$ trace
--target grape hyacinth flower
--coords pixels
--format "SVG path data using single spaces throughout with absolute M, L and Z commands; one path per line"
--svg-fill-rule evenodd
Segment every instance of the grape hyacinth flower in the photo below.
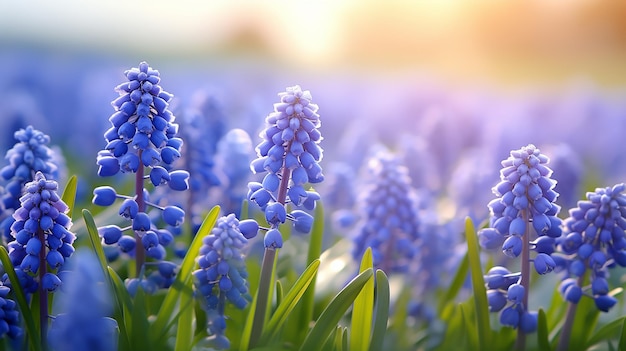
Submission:
M 20 198 L 21 206 L 13 215 L 15 221 L 11 227 L 11 234 L 16 239 L 9 244 L 9 257 L 16 269 L 36 278 L 39 295 L 40 311 L 40 320 L 42 340 L 45 340 L 48 321 L 47 297 L 49 292 L 55 291 L 63 284 L 56 273 L 64 264 L 74 251 L 73 243 L 76 237 L 69 229 L 72 225 L 71 218 L 66 215 L 69 209 L 57 193 L 58 185 L 55 180 L 47 180 L 42 172 L 37 172 L 33 181 L 25 185 L 25 194 Z
M 172 95 L 161 88 L 159 71 L 153 69 L 145 62 L 141 62 L 138 67 L 124 71 L 128 81 L 117 86 L 116 90 L 120 96 L 111 103 L 115 111 L 109 119 L 113 126 L 104 134 L 107 144 L 97 157 L 98 171 L 99 176 L 111 176 L 120 173 L 135 173 L 135 192 L 133 196 L 119 195 L 113 187 L 101 186 L 94 189 L 93 204 L 104 206 L 112 205 L 117 198 L 123 200 L 119 211 L 120 215 L 132 223 L 125 227 L 111 225 L 98 228 L 105 244 L 117 245 L 121 251 L 135 257 L 137 276 L 141 275 L 146 257 L 160 261 L 166 257 L 165 247 L 173 241 L 172 233 L 165 229 L 160 229 L 152 222 L 159 218 L 168 225 L 176 227 L 184 221 L 184 211 L 178 206 L 161 206 L 149 202 L 148 193 L 144 186 L 145 180 L 155 187 L 167 184 L 171 190 L 180 191 L 188 189 L 189 172 L 182 170 L 170 170 L 174 161 L 180 157 L 180 151 L 183 141 L 177 137 L 178 125 L 174 123 L 175 117 L 167 107 Z M 147 207 L 156 208 L 161 212 L 161 216 L 152 216 Z M 126 230 L 133 235 L 125 235 Z
M 19 313 L 16 308 L 17 306 L 16 302 L 8 297 L 8 295 L 11 289 L 0 282 L 0 339 L 6 335 L 11 339 L 15 339 L 21 336 L 23 333 L 19 320 Z
M 20 198 L 23 193 L 23 186 L 34 179 L 36 172 L 41 172 L 46 178 L 57 179 L 58 173 L 58 166 L 55 161 L 56 157 L 52 149 L 47 146 L 50 142 L 50 137 L 42 132 L 35 129 L 29 125 L 24 129 L 20 129 L 14 133 L 14 138 L 18 141 L 13 147 L 7 151 L 5 158 L 9 161 L 9 165 L 3 167 L 0 171 L 0 177 L 6 182 L 4 186 L 4 193 L 0 192 L 0 231 L 2 231 L 2 238 L 7 241 L 13 240 L 10 235 L 10 227 L 14 221 L 11 214 L 20 207 Z
M 115 319 L 108 317 L 112 312 L 113 306 L 105 278 L 95 255 L 88 250 L 82 249 L 77 251 L 70 262 L 63 290 L 55 300 L 55 307 L 60 313 L 53 317 L 48 336 L 48 340 L 51 347 L 56 350 L 95 351 L 112 351 L 117 350 L 118 326 Z
M 216 167 L 221 177 L 221 201 L 220 205 L 225 213 L 234 213 L 238 218 L 241 211 L 241 205 L 247 194 L 245 190 L 250 177 L 249 170 L 253 152 L 252 142 L 247 132 L 242 129 L 235 128 L 227 132 L 220 140 L 217 146 L 216 161 Z
M 275 110 L 266 117 L 266 129 L 259 134 L 263 141 L 255 148 L 259 157 L 251 162 L 251 168 L 254 173 L 266 173 L 261 183 L 257 182 L 249 182 L 248 199 L 259 207 L 265 214 L 265 218 L 269 226 L 264 237 L 264 253 L 259 286 L 259 297 L 261 302 L 266 297 L 261 295 L 270 292 L 271 276 L 277 249 L 283 247 L 283 240 L 279 227 L 288 219 L 292 221 L 293 228 L 296 232 L 309 233 L 313 223 L 313 216 L 301 209 L 314 210 L 316 201 L 321 198 L 317 192 L 304 189 L 307 183 L 321 183 L 324 178 L 319 162 L 322 158 L 322 150 L 318 143 L 323 139 L 318 129 L 321 125 L 317 105 L 313 103 L 310 92 L 302 89 L 296 85 L 279 94 L 280 102 L 273 105 Z M 260 302 L 257 306 L 251 334 L 251 346 L 255 343 L 260 336 L 266 312 L 266 304 Z M 295 208 L 288 214 L 286 208 L 287 203 Z
M 400 162 L 398 157 L 386 151 L 380 151 L 368 162 L 368 166 L 371 182 L 368 188 L 363 193 L 363 224 L 354 239 L 353 257 L 358 261 L 369 246 L 372 250 L 374 266 L 388 273 L 397 272 L 407 272 L 418 250 L 419 228 L 415 196 L 407 170 Z
M 491 311 L 501 311 L 500 318 L 501 323 L 518 329 L 517 347 L 521 349 L 524 345 L 526 333 L 535 332 L 537 323 L 537 313 L 528 310 L 528 298 L 530 279 L 530 263 L 533 262 L 535 270 L 542 275 L 550 272 L 557 266 L 551 255 L 554 250 L 555 239 L 561 235 L 560 220 L 557 216 L 560 207 L 554 203 L 558 195 L 554 190 L 556 182 L 550 178 L 552 171 L 548 166 L 549 158 L 533 145 L 530 144 L 520 149 L 511 151 L 509 158 L 501 162 L 500 181 L 492 190 L 497 197 L 489 203 L 491 216 L 488 228 L 483 229 L 478 233 L 481 246 L 488 249 L 500 246 L 505 255 L 511 257 L 521 256 L 521 271 L 517 280 L 510 285 L 510 280 L 505 279 L 507 284 L 489 284 L 491 278 L 486 278 L 490 296 L 489 302 Z M 498 272 L 497 278 L 508 277 L 509 273 Z M 537 253 L 533 260 L 530 256 L 531 249 Z M 511 303 L 505 309 L 503 303 Z M 531 234 L 531 226 L 536 234 Z M 506 295 L 506 300 L 501 299 Z
M 209 337 L 206 341 L 215 349 L 229 349 L 230 343 L 224 333 L 226 326 L 226 318 L 224 314 L 225 305 L 229 303 L 240 309 L 245 308 L 251 299 L 246 279 L 248 275 L 246 268 L 244 251 L 249 239 L 257 235 L 258 228 L 252 220 L 239 221 L 233 213 L 219 218 L 210 235 L 203 238 L 203 245 L 200 249 L 199 255 L 196 259 L 199 269 L 193 272 L 194 284 L 197 294 L 201 296 L 203 307 L 207 313 Z
M 563 350 L 567 349 L 577 305 L 581 298 L 592 298 L 599 311 L 607 312 L 618 302 L 616 298 L 612 296 L 608 282 L 609 270 L 617 266 L 626 267 L 626 193 L 626 184 L 622 183 L 610 187 L 598 188 L 593 192 L 586 192 L 586 200 L 579 201 L 577 207 L 569 210 L 569 216 L 564 222 L 564 230 L 561 236 L 557 240 L 557 251 L 554 255 L 559 263 L 559 268 L 564 268 L 566 275 L 559 288 L 564 299 L 569 302 L 568 310 L 559 346 Z M 587 287 L 583 284 L 588 275 L 590 283 Z

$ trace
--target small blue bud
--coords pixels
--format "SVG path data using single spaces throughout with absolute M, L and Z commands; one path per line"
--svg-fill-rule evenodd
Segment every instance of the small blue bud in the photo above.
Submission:
M 168 206 L 164 208 L 162 214 L 162 218 L 167 224 L 175 227 L 180 225 L 183 223 L 185 214 L 184 210 L 176 206 Z
M 274 249 L 278 248 L 282 248 L 283 242 L 282 236 L 279 230 L 275 229 L 270 229 L 265 235 L 264 240 L 264 244 L 265 248 L 270 248 Z
M 92 201 L 95 205 L 102 206 L 109 206 L 113 204 L 117 198 L 117 194 L 115 189 L 109 186 L 101 186 L 94 189 L 93 193 L 94 197 Z

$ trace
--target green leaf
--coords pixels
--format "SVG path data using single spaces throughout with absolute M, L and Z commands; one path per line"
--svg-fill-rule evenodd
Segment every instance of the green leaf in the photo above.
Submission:
M 109 273 L 107 267 L 107 263 L 106 256 L 102 247 L 101 240 L 93 217 L 87 209 L 83 209 L 82 213 L 85 224 L 92 248 L 94 251 L 97 257 L 104 275 L 105 277 L 109 277 Z
M 315 208 L 314 219 L 308 247 L 307 264 L 311 264 L 314 260 L 319 259 L 322 251 L 322 245 L 324 233 L 324 215 L 323 204 L 319 201 L 318 201 Z M 298 314 L 299 318 L 298 322 L 298 330 L 300 334 L 298 340 L 302 340 L 305 336 L 309 328 L 310 321 L 313 319 L 313 314 L 315 302 L 315 297 L 316 275 L 312 281 L 307 290 L 303 295 L 300 310 Z
M 284 294 L 282 283 L 281 284 L 280 280 L 276 280 L 275 288 L 276 300 L 276 307 L 280 306 L 283 300 Z
M 351 334 L 349 342 L 351 350 L 365 350 L 369 349 L 372 326 L 372 322 L 374 303 L 374 276 L 366 282 L 366 283 L 355 299 L 352 313 L 351 326 Z M 359 273 L 363 272 L 368 269 L 373 269 L 373 263 L 372 250 L 368 247 L 363 255 L 360 266 Z
M 626 350 L 626 318 L 621 318 L 625 321 L 622 322 L 622 335 L 620 335 L 619 340 L 619 345 L 617 348 L 620 350 Z
M 174 281 L 168 291 L 161 305 L 151 329 L 153 337 L 160 339 L 165 338 L 167 334 L 167 329 L 168 323 L 173 314 L 179 295 L 185 288 L 185 284 L 191 273 L 204 237 L 209 234 L 215 225 L 220 211 L 220 206 L 214 206 L 206 216 L 181 264 L 179 271 Z
M 152 350 L 154 344 L 148 339 L 147 341 L 146 336 L 149 332 L 148 315 L 146 308 L 146 295 L 143 289 L 140 285 L 135 293 L 133 307 L 131 314 L 132 321 L 131 328 L 132 328 L 130 337 L 131 343 L 131 347 L 135 350 L 145 349 Z
M 476 232 L 471 219 L 467 217 L 465 223 L 465 231 L 468 248 L 468 257 L 473 289 L 473 294 L 475 307 L 476 323 L 478 337 L 479 349 L 484 350 L 488 349 L 490 343 L 489 338 L 491 334 L 489 311 L 483 274 L 480 259 L 478 242 Z
M 194 314 L 193 303 L 193 297 L 191 293 L 193 289 L 192 283 L 192 279 L 188 277 L 185 283 L 188 289 L 180 294 L 180 312 L 177 318 L 177 331 L 175 345 L 175 351 L 186 351 L 190 350 L 193 337 L 193 318 Z
M 538 314 L 537 337 L 537 341 L 538 345 L 541 350 L 550 351 L 551 347 L 549 339 L 549 330 L 548 330 L 546 314 L 543 309 L 539 309 Z
M 304 293 L 315 277 L 320 264 L 320 260 L 314 260 L 306 269 L 294 284 L 282 301 L 278 306 L 276 310 L 270 319 L 263 332 L 262 340 L 266 342 L 271 339 L 276 335 L 287 319 L 287 318 L 300 300 Z
M 32 316 L 24 293 L 8 254 L 7 250 L 4 246 L 0 246 L 0 260 L 5 271 L 9 277 L 12 286 L 11 289 L 14 294 L 26 327 L 26 335 L 29 341 L 31 349 L 37 351 L 41 350 L 41 346 L 40 333 L 38 329 L 35 325 L 35 321 Z
M 114 291 L 113 295 L 116 302 L 116 314 L 115 319 L 117 320 L 120 333 L 120 344 L 119 346 L 120 350 L 131 350 L 130 343 L 130 330 L 126 327 L 132 325 L 132 318 L 133 302 L 123 282 L 115 270 L 111 267 L 107 267 L 108 274 L 110 285 Z
M 376 270 L 375 291 L 375 297 L 376 295 L 374 314 L 374 321 L 371 342 L 369 346 L 369 351 L 377 351 L 383 349 L 384 338 L 386 333 L 389 314 L 390 300 L 390 291 L 388 278 L 382 270 Z
M 467 349 L 472 350 L 484 350 L 478 347 L 478 334 L 474 328 L 476 327 L 473 316 L 475 311 L 474 311 L 474 305 L 466 302 L 459 304 L 459 307 L 462 318 L 463 329 L 466 333 L 467 341 Z
M 616 337 L 620 331 L 623 327 L 626 321 L 626 317 L 621 317 L 614 320 L 599 327 L 597 331 L 591 336 L 587 342 L 587 347 L 590 347 L 603 341 L 612 338 Z M 625 337 L 622 333 L 621 338 Z
M 319 350 L 321 346 L 338 323 L 341 318 L 352 304 L 361 290 L 373 275 L 373 269 L 369 269 L 361 273 L 350 282 L 335 296 L 320 315 L 314 326 L 309 332 L 300 348 L 301 351 Z
M 67 214 L 71 219 L 74 207 L 77 189 L 77 177 L 74 175 L 70 177 L 67 183 L 61 198 L 64 203 L 70 208 Z

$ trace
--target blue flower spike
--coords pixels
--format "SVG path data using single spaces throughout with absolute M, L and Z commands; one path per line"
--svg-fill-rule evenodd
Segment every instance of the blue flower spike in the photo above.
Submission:
M 144 270 L 145 259 L 161 260 L 166 257 L 166 248 L 173 240 L 173 232 L 179 232 L 185 217 L 185 211 L 180 207 L 172 205 L 163 206 L 149 201 L 149 194 L 145 187 L 145 183 L 158 187 L 166 185 L 170 190 L 183 191 L 189 189 L 189 173 L 185 170 L 172 170 L 173 164 L 181 155 L 182 139 L 178 137 L 178 126 L 175 122 L 175 117 L 169 109 L 169 103 L 173 96 L 160 86 L 160 73 L 145 62 L 141 62 L 138 67 L 125 71 L 126 81 L 116 87 L 119 97 L 111 102 L 114 112 L 109 119 L 111 126 L 104 134 L 107 145 L 98 154 L 96 162 L 99 166 L 98 175 L 105 177 L 120 173 L 135 173 L 135 195 L 123 195 L 110 186 L 101 186 L 94 189 L 93 203 L 100 206 L 110 206 L 120 199 L 119 215 L 131 223 L 122 227 L 105 225 L 98 230 L 105 245 L 116 246 L 120 251 L 135 259 L 137 275 L 145 272 L 146 276 L 139 279 L 142 283 L 147 279 L 155 279 L 163 284 L 155 284 L 160 287 L 168 287 L 169 278 L 155 278 Z M 160 211 L 160 216 L 150 215 L 153 210 Z M 112 259 L 117 259 L 119 255 L 107 255 Z
M 248 289 L 247 276 L 248 276 L 244 259 L 248 240 L 241 231 L 241 223 L 232 213 L 227 216 L 220 217 L 210 235 L 203 238 L 203 245 L 200 250 L 200 255 L 196 258 L 199 268 L 192 273 L 195 288 L 201 297 L 202 305 L 207 313 L 209 337 L 207 341 L 219 349 L 227 349 L 230 343 L 224 334 L 226 327 L 224 312 L 225 303 L 229 303 L 240 309 L 245 308 L 251 299 Z M 249 220 L 244 223 L 244 227 L 254 227 Z
M 560 207 L 554 202 L 559 195 L 554 189 L 557 182 L 551 178 L 552 170 L 548 167 L 549 159 L 533 143 L 511 152 L 509 157 L 501 162 L 500 182 L 491 189 L 497 197 L 488 204 L 491 216 L 489 226 L 478 233 L 480 245 L 486 249 L 494 249 L 500 247 L 505 255 L 512 258 L 520 257 L 521 272 L 514 274 L 507 273 L 499 267 L 492 273 L 488 273 L 485 279 L 489 296 L 494 296 L 499 293 L 504 294 L 510 302 L 509 306 L 501 309 L 500 320 L 502 324 L 518 329 L 517 340 L 517 347 L 522 348 L 525 343 L 525 334 L 535 332 L 537 324 L 537 313 L 528 309 L 528 301 L 531 261 L 537 273 L 543 275 L 553 271 L 557 265 L 551 255 L 554 251 L 556 240 L 561 234 L 561 221 L 558 217 Z M 500 300 L 493 297 L 490 301 L 490 310 L 495 312 L 502 308 Z M 535 257 L 531 258 L 531 251 L 535 251 Z

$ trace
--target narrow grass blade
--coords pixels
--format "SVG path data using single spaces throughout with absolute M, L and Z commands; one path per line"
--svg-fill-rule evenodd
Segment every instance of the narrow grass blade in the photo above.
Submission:
M 12 287 L 11 289 L 14 294 L 26 327 L 26 334 L 33 350 L 37 351 L 41 350 L 41 343 L 39 331 L 35 324 L 35 321 L 32 316 L 24 293 L 9 257 L 6 249 L 4 246 L 0 246 L 0 260 L 5 271 L 9 277 Z
M 369 351 L 375 351 L 383 349 L 384 338 L 386 333 L 389 314 L 390 300 L 390 291 L 388 278 L 382 270 L 376 270 L 375 293 L 376 301 L 375 299 L 374 321 L 371 341 L 369 347 Z
M 473 297 L 475 306 L 476 324 L 478 336 L 479 349 L 484 350 L 489 349 L 489 337 L 491 333 L 489 315 L 489 311 L 483 274 L 480 260 L 477 236 L 474 226 L 471 219 L 467 216 L 465 223 L 465 231 L 468 248 L 468 257 L 473 289 Z
M 181 264 L 180 269 L 174 281 L 168 291 L 165 297 L 154 322 L 151 329 L 154 336 L 160 339 L 165 337 L 167 333 L 167 328 L 168 322 L 172 316 L 180 293 L 184 288 L 184 284 L 190 276 L 194 265 L 196 257 L 202 244 L 203 238 L 210 233 L 216 222 L 220 211 L 219 206 L 214 206 L 206 216 Z
M 142 349 L 153 350 L 155 345 L 147 336 L 149 331 L 148 316 L 146 308 L 146 295 L 141 286 L 136 291 L 133 302 L 133 308 L 131 313 L 132 323 L 130 339 L 133 350 L 138 350 Z
M 133 302 L 123 282 L 115 270 L 111 267 L 107 267 L 110 283 L 114 292 L 113 296 L 116 302 L 116 314 L 115 318 L 118 323 L 118 327 L 120 331 L 119 346 L 120 351 L 125 350 L 132 350 L 130 346 L 130 330 L 126 327 L 132 325 L 132 316 Z
M 543 309 L 539 309 L 538 314 L 537 337 L 537 341 L 538 345 L 541 350 L 550 351 L 551 347 L 549 339 L 549 330 L 548 330 L 546 314 Z
M 351 333 L 349 343 L 351 350 L 368 350 L 369 348 L 372 326 L 372 322 L 374 303 L 374 276 L 366 282 L 366 283 L 355 299 L 352 313 L 351 326 Z M 366 249 L 361 261 L 359 273 L 363 272 L 368 269 L 373 269 L 373 260 L 371 247 Z
M 300 348 L 301 351 L 319 350 L 324 341 L 326 340 L 341 318 L 352 304 L 361 290 L 373 275 L 373 270 L 369 269 L 361 273 L 350 282 L 335 296 L 320 315 L 314 326 L 308 334 Z
M 603 341 L 617 336 L 622 329 L 626 322 L 626 317 L 621 317 L 614 320 L 599 327 L 597 331 L 591 336 L 587 342 L 587 346 L 590 347 L 599 343 Z M 622 334 L 621 336 L 622 338 L 626 337 Z
M 92 248 L 96 255 L 100 264 L 102 270 L 105 277 L 109 277 L 109 273 L 108 273 L 106 256 L 102 247 L 101 240 L 93 217 L 87 209 L 83 209 L 82 212 L 83 217 Z
M 77 189 L 77 177 L 74 175 L 70 177 L 67 183 L 62 195 L 62 200 L 69 208 L 67 215 L 72 219 L 73 210 L 75 205 L 75 201 Z
M 278 308 L 281 304 L 283 300 L 284 294 L 282 283 L 281 284 L 280 280 L 276 280 L 275 288 L 276 308 Z
M 310 285 L 317 273 L 320 264 L 320 260 L 314 260 L 301 275 L 279 305 L 267 324 L 263 335 L 262 340 L 267 341 L 275 336 L 283 325 L 292 311 L 300 300 L 306 290 Z
M 188 289 L 180 293 L 180 302 L 179 307 L 181 311 L 178 316 L 177 321 L 177 329 L 175 347 L 175 351 L 187 351 L 191 349 L 191 344 L 193 337 L 193 317 L 194 313 L 193 304 L 193 298 L 192 294 L 187 292 L 187 291 L 191 292 L 193 288 L 191 279 L 188 277 L 185 283 Z
M 618 350 L 626 350 L 626 319 L 623 318 L 621 318 L 625 320 L 622 323 L 622 335 L 620 335 L 619 340 Z
M 324 214 L 323 205 L 320 200 L 316 204 L 314 216 L 314 220 L 309 242 L 307 260 L 307 264 L 309 264 L 320 257 L 322 250 L 322 246 L 324 231 Z M 314 277 L 309 287 L 302 298 L 300 310 L 298 314 L 299 318 L 298 322 L 298 329 L 300 333 L 298 340 L 302 340 L 306 335 L 310 323 L 313 318 L 313 314 L 315 302 L 315 293 L 316 277 Z

